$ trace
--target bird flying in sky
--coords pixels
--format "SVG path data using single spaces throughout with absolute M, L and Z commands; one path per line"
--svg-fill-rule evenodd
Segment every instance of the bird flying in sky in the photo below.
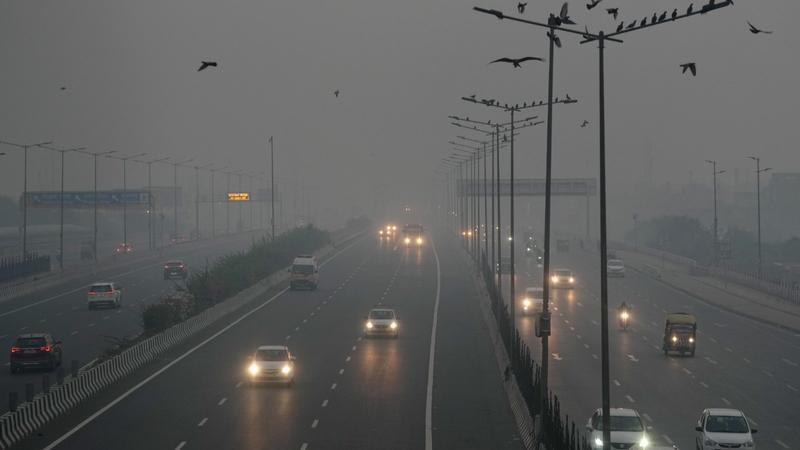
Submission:
M 613 16 L 614 20 L 616 20 L 618 16 L 619 12 L 619 8 L 607 8 L 606 11 L 609 14 Z
M 770 31 L 764 30 L 757 28 L 748 21 L 747 22 L 748 26 L 749 24 L 749 31 L 754 34 L 764 33 L 765 34 L 771 34 L 774 32 Z
M 583 120 L 582 124 L 580 125 L 582 128 L 587 126 L 589 123 L 589 121 L 587 120 Z
M 590 3 L 586 4 L 586 8 L 589 10 L 590 10 L 597 6 L 602 0 L 590 0 Z
M 215 69 L 218 65 L 218 63 L 214 61 L 202 61 L 200 66 L 197 71 L 202 71 L 208 68 L 209 67 L 215 67 Z
M 517 68 L 521 67 L 521 63 L 527 61 L 535 60 L 536 61 L 544 61 L 543 58 L 528 56 L 529 57 L 524 57 L 516 59 L 506 57 L 495 60 L 490 62 L 489 64 L 500 62 L 511 63 L 513 67 Z
M 686 63 L 679 65 L 682 69 L 682 73 L 686 73 L 687 70 L 690 70 L 693 76 L 696 76 L 696 63 L 694 62 L 688 62 L 690 63 Z
M 335 97 L 337 97 L 338 98 L 340 93 L 339 89 L 335 90 L 334 93 Z
M 527 2 L 525 3 L 519 2 L 517 6 L 518 11 L 520 14 L 524 14 L 525 8 L 527 6 Z

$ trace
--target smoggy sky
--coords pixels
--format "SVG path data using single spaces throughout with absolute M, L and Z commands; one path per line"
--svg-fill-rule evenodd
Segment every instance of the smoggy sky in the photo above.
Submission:
M 515 103 L 546 97 L 547 63 L 529 62 L 519 69 L 487 62 L 500 57 L 548 56 L 544 31 L 471 11 L 476 4 L 516 14 L 516 1 L 372 0 L 270 0 L 70 1 L 1 0 L 0 9 L 0 139 L 17 142 L 53 141 L 57 146 L 86 146 L 89 150 L 183 158 L 256 172 L 267 170 L 268 136 L 275 135 L 279 182 L 295 189 L 299 180 L 323 203 L 349 210 L 358 204 L 368 213 L 375 204 L 423 203 L 433 189 L 432 173 L 439 160 L 450 152 L 447 141 L 463 131 L 449 125 L 448 114 L 498 121 L 507 115 L 459 100 L 469 94 Z M 609 43 L 607 51 L 607 140 L 611 203 L 646 178 L 647 159 L 652 158 L 653 183 L 685 183 L 690 177 L 710 183 L 710 168 L 703 160 L 714 159 L 731 174 L 720 182 L 731 185 L 735 169 L 751 178 L 752 162 L 744 157 L 756 153 L 766 165 L 786 172 L 800 169 L 798 116 L 800 68 L 800 31 L 794 22 L 800 17 L 800 2 L 789 0 L 736 1 L 734 7 L 629 34 L 623 44 Z M 554 177 L 597 176 L 597 53 L 595 44 L 579 45 L 577 37 L 561 35 L 564 46 L 555 53 L 555 94 L 576 97 L 580 103 L 556 107 L 554 126 Z M 570 3 L 571 14 L 581 28 L 613 30 L 616 25 L 604 8 L 620 7 L 620 20 L 633 20 L 677 7 L 683 12 L 690 2 L 670 0 L 605 0 L 591 12 L 581 3 Z M 543 177 L 545 126 L 523 130 L 517 145 L 517 177 Z M 57 188 L 57 155 L 37 150 L 31 154 L 30 190 Z M 0 192 L 16 196 L 22 190 L 21 151 L 3 146 L 0 161 Z M 66 155 L 66 189 L 91 188 L 91 160 L 84 155 Z M 121 188 L 119 161 L 104 160 L 100 188 Z M 524 17 L 543 21 L 561 2 L 530 0 Z M 146 173 L 143 165 L 130 164 L 128 185 L 144 185 Z M 170 184 L 172 168 L 160 165 L 154 168 L 155 184 Z M 698 76 L 681 75 L 679 63 L 696 61 Z M 196 72 L 202 59 L 219 61 L 219 68 Z M 750 34 L 746 20 L 775 34 Z M 184 170 L 181 183 L 190 183 L 192 171 Z

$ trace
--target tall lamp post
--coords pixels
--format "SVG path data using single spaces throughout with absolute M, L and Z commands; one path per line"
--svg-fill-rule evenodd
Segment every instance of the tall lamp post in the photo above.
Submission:
M 177 172 L 177 168 L 184 165 L 189 163 L 195 160 L 195 156 L 182 161 L 178 161 L 170 163 L 173 167 L 173 212 L 174 216 L 173 233 L 173 237 L 177 242 L 178 234 L 178 191 Z
M 760 167 L 760 158 L 752 156 L 748 156 L 748 158 L 756 162 L 756 182 L 757 204 L 757 241 L 758 263 L 758 278 L 763 279 L 762 252 L 761 214 L 760 199 L 760 173 L 768 171 L 772 169 L 769 167 L 762 169 Z
M 105 157 L 113 159 L 121 160 L 123 164 L 123 193 L 122 197 L 123 215 L 123 244 L 127 247 L 129 244 L 127 237 L 127 169 L 127 161 L 147 155 L 148 153 L 144 152 L 139 154 L 123 157 L 108 155 Z
M 154 205 L 152 191 L 152 164 L 155 163 L 164 162 L 170 159 L 170 156 L 147 161 L 137 161 L 139 162 L 143 162 L 147 165 L 148 181 L 148 241 L 149 249 L 155 249 L 155 238 L 152 225 L 152 218 L 154 214 Z
M 3 144 L 23 149 L 24 155 L 23 184 L 22 206 L 23 214 L 22 241 L 22 254 L 23 256 L 27 255 L 27 205 L 28 207 L 27 174 L 28 148 L 51 144 L 52 141 L 30 144 L 19 144 L 0 140 L 0 144 Z
M 714 214 L 713 221 L 713 244 L 714 260 L 715 264 L 719 265 L 719 250 L 718 227 L 717 197 L 717 176 L 726 172 L 725 170 L 717 171 L 717 160 L 706 160 L 704 161 L 712 165 L 713 185 L 713 210 Z
M 207 164 L 198 166 L 194 166 L 195 172 L 196 189 L 195 196 L 195 240 L 200 240 L 200 230 L 199 207 L 200 203 L 199 182 L 199 170 L 213 166 L 213 163 L 209 163 Z
M 274 170 L 275 166 L 274 161 L 274 136 L 270 136 L 269 140 L 270 146 L 270 165 L 271 203 L 271 234 L 273 241 L 275 238 L 276 231 L 275 210 L 275 174 Z
M 215 172 L 219 171 L 223 171 L 229 167 L 227 166 L 220 168 L 210 168 L 211 178 L 211 207 L 212 237 L 213 239 L 216 235 L 215 207 L 216 200 L 215 193 Z
M 64 238 L 64 172 L 65 154 L 69 152 L 76 152 L 85 150 L 85 147 L 80 147 L 65 149 L 60 149 L 43 145 L 39 145 L 40 148 L 49 150 L 59 152 L 61 157 L 60 166 L 60 184 L 59 207 L 60 222 L 59 231 L 59 268 L 63 271 L 63 264 L 64 252 L 63 248 Z
M 93 237 L 92 241 L 93 259 L 97 263 L 97 249 L 98 227 L 98 203 L 97 199 L 98 195 L 97 186 L 97 156 L 103 156 L 115 153 L 115 151 L 96 152 L 79 151 L 79 153 L 87 154 L 93 156 Z

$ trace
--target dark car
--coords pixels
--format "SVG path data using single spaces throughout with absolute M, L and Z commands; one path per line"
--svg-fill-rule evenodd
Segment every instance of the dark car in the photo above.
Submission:
M 16 373 L 22 371 L 27 368 L 44 368 L 48 370 L 53 370 L 62 363 L 62 356 L 61 341 L 54 339 L 51 335 L 43 333 L 31 333 L 18 336 L 11 349 L 10 358 L 10 367 L 11 373 Z
M 186 279 L 188 276 L 188 269 L 186 265 L 183 261 L 179 260 L 172 260 L 168 261 L 164 264 L 164 268 L 163 275 L 165 280 L 176 278 Z

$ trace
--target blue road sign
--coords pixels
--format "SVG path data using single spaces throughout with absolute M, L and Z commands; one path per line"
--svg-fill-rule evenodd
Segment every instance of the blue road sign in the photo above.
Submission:
M 146 191 L 140 191 L 97 191 L 97 206 L 105 208 L 115 208 L 124 206 L 131 207 L 147 207 L 149 204 L 149 193 Z M 27 202 L 29 207 L 35 207 L 47 208 L 58 207 L 61 202 L 61 192 L 56 191 L 27 192 Z M 63 194 L 63 202 L 66 207 L 75 208 L 89 208 L 94 206 L 95 202 L 95 193 L 92 191 L 65 191 Z

